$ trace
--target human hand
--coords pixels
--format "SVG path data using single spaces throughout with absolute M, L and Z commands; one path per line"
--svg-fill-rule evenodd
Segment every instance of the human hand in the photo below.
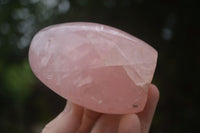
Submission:
M 159 92 L 156 86 L 152 85 L 150 85 L 147 103 L 143 111 L 139 113 L 135 114 L 116 115 L 110 114 L 104 114 L 92 111 L 79 106 L 69 101 L 68 102 L 63 112 L 62 112 L 53 120 L 48 124 L 45 127 L 42 132 L 43 133 L 97 133 L 148 133 L 151 123 L 157 104 L 159 97 Z

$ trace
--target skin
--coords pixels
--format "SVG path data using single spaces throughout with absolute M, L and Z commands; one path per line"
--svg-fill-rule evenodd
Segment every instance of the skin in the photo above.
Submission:
M 159 92 L 156 86 L 154 85 L 150 85 L 147 103 L 143 111 L 139 113 L 135 114 L 116 115 L 110 114 L 104 114 L 92 111 L 79 106 L 69 101 L 68 102 L 63 112 L 60 113 L 56 118 L 46 125 L 42 132 L 43 133 L 148 133 L 159 98 Z

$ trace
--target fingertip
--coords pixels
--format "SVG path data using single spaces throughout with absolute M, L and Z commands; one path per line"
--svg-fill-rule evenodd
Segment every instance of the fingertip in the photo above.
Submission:
M 140 133 L 141 131 L 141 126 L 139 117 L 135 114 L 129 114 L 122 116 L 122 117 L 120 121 L 119 129 L 119 133 Z
M 138 114 L 139 117 L 141 122 L 141 127 L 142 133 L 147 133 L 149 131 L 151 124 L 154 114 L 154 113 L 156 109 L 157 105 L 160 95 L 159 91 L 157 87 L 155 85 L 151 84 L 149 88 L 148 97 L 147 102 L 143 111 L 139 113 Z
M 119 124 L 121 117 L 121 115 L 107 114 L 102 114 L 95 124 L 91 132 L 92 133 L 117 133 L 118 131 Z
M 61 112 L 59 115 L 47 124 L 45 126 L 42 131 L 42 133 L 55 133 L 59 131 L 60 130 L 62 130 L 62 128 L 59 128 L 62 126 L 57 123 L 59 123 L 63 121 L 64 121 L 63 116 L 64 116 L 64 112 Z
M 72 113 L 78 115 L 82 115 L 83 113 L 83 107 L 80 106 L 71 102 L 72 101 L 68 101 L 66 106 L 64 110 L 64 113 L 70 113 L 68 114 Z
M 149 98 L 147 99 L 156 99 L 153 101 L 158 102 L 159 98 L 160 98 L 160 94 L 159 90 L 156 85 L 152 84 L 150 85 L 149 94 Z
M 83 112 L 83 108 L 77 105 L 70 102 L 68 102 L 65 108 L 57 117 L 47 124 L 43 130 L 42 129 L 42 133 L 58 133 L 70 132 L 68 133 L 76 132 L 80 126 Z
M 80 127 L 77 132 L 78 133 L 85 133 L 90 131 L 95 123 L 100 116 L 102 114 L 100 113 L 86 109 L 85 109 L 83 114 L 82 121 Z

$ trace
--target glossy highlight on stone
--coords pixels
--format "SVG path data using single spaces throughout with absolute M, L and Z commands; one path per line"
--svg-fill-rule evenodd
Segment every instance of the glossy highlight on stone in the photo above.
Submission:
M 94 23 L 76 22 L 74 23 L 68 23 L 50 26 L 42 30 L 35 35 L 31 43 L 29 51 L 29 61 L 34 74 L 47 86 L 61 96 L 77 104 L 97 112 L 116 114 L 121 114 L 134 113 L 142 111 L 146 103 L 149 83 L 151 83 L 155 69 L 157 60 L 157 54 L 156 50 L 141 40 L 133 36 L 118 29 L 104 25 Z

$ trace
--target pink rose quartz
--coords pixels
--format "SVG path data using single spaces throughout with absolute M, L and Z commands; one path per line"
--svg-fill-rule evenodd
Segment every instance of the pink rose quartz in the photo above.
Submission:
M 61 96 L 77 104 L 97 112 L 116 114 L 121 114 L 134 113 L 142 111 L 146 103 L 149 84 L 151 83 L 155 69 L 157 60 L 157 51 L 146 43 L 118 29 L 104 25 L 92 23 L 77 23 L 68 23 L 47 27 L 36 34 L 32 41 L 29 52 L 29 59 L 31 67 L 35 75 L 47 86 Z

